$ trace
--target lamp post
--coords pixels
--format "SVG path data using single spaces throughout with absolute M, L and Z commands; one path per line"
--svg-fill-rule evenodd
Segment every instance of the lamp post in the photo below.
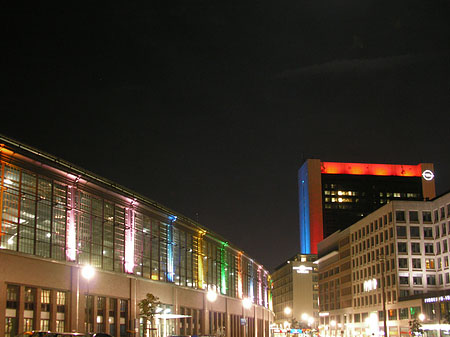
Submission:
M 214 290 L 210 289 L 209 289 L 206 296 L 209 303 L 210 301 L 211 305 L 210 303 L 209 320 L 209 331 L 212 336 L 213 332 L 213 326 L 212 322 L 213 314 L 212 308 L 213 310 L 213 304 L 217 299 L 218 295 L 217 294 Z
M 245 315 L 245 310 L 250 309 L 252 306 L 252 302 L 250 298 L 247 297 L 242 300 L 243 312 L 243 318 L 245 323 L 244 328 L 244 337 L 248 336 L 247 335 L 247 326 L 248 326 Z
M 91 309 L 89 306 L 90 297 L 89 292 L 89 284 L 90 280 L 94 277 L 95 273 L 95 269 L 91 266 L 90 265 L 86 265 L 82 267 L 81 273 L 83 277 L 87 282 L 87 291 L 86 302 L 85 307 L 86 305 L 86 311 L 87 319 L 85 328 L 86 332 L 90 332 L 90 327 L 91 319 L 93 319 L 92 315 L 91 314 Z

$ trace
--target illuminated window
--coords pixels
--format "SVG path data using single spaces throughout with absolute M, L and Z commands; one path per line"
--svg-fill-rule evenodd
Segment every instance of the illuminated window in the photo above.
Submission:
M 50 312 L 50 290 L 46 290 L 44 289 L 42 290 L 41 291 L 41 311 L 44 312 Z M 40 329 L 43 330 L 47 330 L 45 329 Z
M 432 258 L 427 259 L 425 260 L 426 264 L 426 269 L 435 269 L 435 260 Z
M 391 309 L 389 310 L 388 311 L 388 319 L 391 320 L 397 320 L 397 310 L 395 309 Z
M 50 323 L 49 319 L 41 319 L 40 324 L 40 330 L 44 331 L 48 331 L 49 329 L 49 323 Z

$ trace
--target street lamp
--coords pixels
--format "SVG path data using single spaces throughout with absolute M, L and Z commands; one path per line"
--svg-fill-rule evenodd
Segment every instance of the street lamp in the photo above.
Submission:
M 216 292 L 214 290 L 210 289 L 209 289 L 206 296 L 209 303 L 210 301 L 211 305 L 209 313 L 209 329 L 211 336 L 213 333 L 213 326 L 212 322 L 213 314 L 212 310 L 213 308 L 213 302 L 215 302 L 216 301 L 218 296 Z
M 250 298 L 247 297 L 242 300 L 243 312 L 243 317 L 245 325 L 244 326 L 244 337 L 246 337 L 247 333 L 247 321 L 245 315 L 245 310 L 247 310 L 251 308 L 252 306 L 252 302 Z
M 331 328 L 334 330 L 336 329 L 336 326 L 337 324 L 335 320 L 331 320 L 330 323 Z M 333 333 L 330 328 L 330 335 L 333 335 Z
M 292 313 L 292 309 L 289 307 L 285 307 L 284 310 L 285 315 L 287 315 L 287 316 L 291 314 Z
M 92 309 L 89 302 L 90 302 L 89 287 L 89 281 L 94 277 L 95 273 L 95 269 L 90 265 L 86 265 L 82 267 L 81 272 L 83 278 L 86 279 L 87 283 L 87 288 L 86 307 L 86 311 L 87 319 L 85 328 L 86 332 L 90 332 L 91 328 L 90 326 L 92 317 L 91 310 Z

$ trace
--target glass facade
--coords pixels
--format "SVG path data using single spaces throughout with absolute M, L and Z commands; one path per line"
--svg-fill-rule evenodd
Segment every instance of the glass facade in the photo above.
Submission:
M 54 260 L 89 264 L 97 268 L 120 273 L 134 274 L 135 276 L 197 289 L 214 289 L 224 295 L 237 298 L 250 297 L 254 303 L 269 308 L 269 276 L 266 270 L 236 249 L 191 221 L 181 220 L 164 210 L 156 207 L 149 201 L 128 199 L 126 195 L 120 195 L 112 186 L 110 193 L 91 184 L 82 184 L 63 171 L 35 169 L 31 165 L 12 164 L 2 156 L 0 180 L 1 188 L 0 196 L 1 208 L 0 217 L 1 229 L 4 234 L 0 238 L 0 249 L 10 250 Z M 15 317 L 7 317 L 8 331 L 14 331 Z M 47 303 L 48 293 L 41 293 L 43 305 Z M 64 329 L 64 320 L 58 319 L 58 330 Z M 63 294 L 56 293 L 63 309 Z M 32 324 L 32 318 L 26 318 L 25 326 Z M 44 318 L 41 324 L 45 327 L 47 323 Z

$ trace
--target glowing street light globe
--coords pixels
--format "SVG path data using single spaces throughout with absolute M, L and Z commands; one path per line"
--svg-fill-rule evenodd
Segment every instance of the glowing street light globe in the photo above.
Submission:
M 243 307 L 246 309 L 250 309 L 252 305 L 252 300 L 251 302 L 250 298 L 246 297 L 248 298 L 244 298 L 242 301 Z
M 216 301 L 218 296 L 216 292 L 212 290 L 209 290 L 207 293 L 207 300 L 210 302 L 214 302 Z
M 86 266 L 83 266 L 81 271 L 82 275 L 86 280 L 90 280 L 94 275 L 95 274 L 95 270 L 92 266 L 88 265 L 84 265 Z
M 287 315 L 290 315 L 292 311 L 293 310 L 289 307 L 285 307 L 284 309 L 284 313 Z

